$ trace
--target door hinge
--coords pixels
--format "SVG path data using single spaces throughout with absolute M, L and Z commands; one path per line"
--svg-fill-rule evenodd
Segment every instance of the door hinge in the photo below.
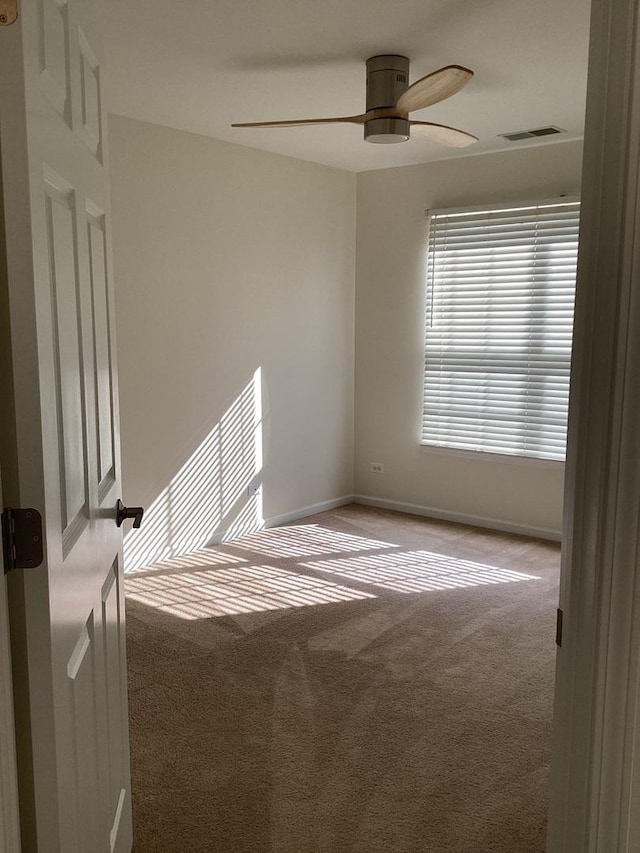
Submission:
M 18 0 L 0 0 L 0 26 L 8 26 L 12 24 L 17 20 L 18 14 Z
M 19 568 L 35 568 L 43 562 L 42 520 L 40 513 L 32 508 L 5 508 L 2 513 L 2 536 L 4 559 L 4 573 Z
M 557 609 L 556 632 L 556 643 L 559 648 L 562 644 L 563 622 L 563 611 L 559 608 Z

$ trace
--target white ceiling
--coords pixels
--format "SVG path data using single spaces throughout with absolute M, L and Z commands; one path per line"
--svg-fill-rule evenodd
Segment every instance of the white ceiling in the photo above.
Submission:
M 554 124 L 569 132 L 552 138 L 555 142 L 582 137 L 583 131 L 590 1 L 586 0 L 106 0 L 107 98 L 112 112 L 277 153 L 355 171 L 406 165 L 531 144 L 504 142 L 497 134 Z M 411 59 L 410 83 L 445 64 L 460 64 L 474 69 L 475 77 L 464 90 L 443 103 L 415 113 L 411 117 L 457 126 L 480 137 L 480 143 L 464 150 L 444 148 L 416 138 L 402 144 L 378 145 L 363 142 L 361 127 L 344 125 L 280 129 L 232 129 L 231 122 L 273 120 L 348 115 L 365 111 L 365 59 L 380 53 L 399 53 Z

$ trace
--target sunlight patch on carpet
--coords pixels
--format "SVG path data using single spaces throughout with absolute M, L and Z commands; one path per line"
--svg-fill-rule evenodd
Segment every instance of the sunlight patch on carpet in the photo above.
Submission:
M 206 547 L 191 552 L 187 554 L 174 557 L 129 570 L 125 574 L 125 578 L 146 573 L 159 573 L 184 569 L 194 569 L 233 564 L 246 563 L 248 559 L 220 552 L 216 547 Z
M 398 547 L 392 543 L 340 532 L 315 524 L 267 529 L 245 537 L 237 542 L 225 542 L 226 547 L 235 547 L 276 558 L 302 557 L 335 553 L 346 553 Z
M 376 598 L 374 594 L 341 586 L 325 578 L 313 577 L 274 567 L 252 565 L 248 566 L 168 573 L 125 576 L 125 587 L 127 597 L 144 605 L 184 619 L 193 620 L 271 610 L 321 605 L 331 603 Z
M 540 580 L 537 576 L 425 551 L 407 551 L 377 555 L 365 555 L 303 563 L 306 567 L 320 571 L 336 574 L 359 583 L 371 584 L 401 593 L 414 593 L 521 581 Z

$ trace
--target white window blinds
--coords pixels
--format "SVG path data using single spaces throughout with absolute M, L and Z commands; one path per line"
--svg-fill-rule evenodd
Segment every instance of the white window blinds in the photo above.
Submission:
M 422 444 L 562 460 L 565 456 L 566 431 L 580 202 L 566 200 L 494 209 L 429 212 L 427 275 L 427 310 Z

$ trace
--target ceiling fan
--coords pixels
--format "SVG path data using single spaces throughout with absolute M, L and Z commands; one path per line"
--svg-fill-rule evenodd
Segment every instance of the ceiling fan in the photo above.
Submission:
M 408 119 L 408 114 L 444 100 L 460 91 L 473 78 L 473 71 L 458 65 L 445 66 L 423 77 L 409 86 L 409 58 L 396 55 L 378 55 L 368 59 L 366 63 L 366 112 L 358 115 L 338 117 L 232 124 L 232 127 L 284 127 L 338 123 L 352 123 L 364 126 L 364 140 L 375 143 L 393 143 L 407 141 L 411 132 L 436 143 L 456 147 L 464 147 L 479 140 L 476 136 L 458 129 L 430 122 Z

